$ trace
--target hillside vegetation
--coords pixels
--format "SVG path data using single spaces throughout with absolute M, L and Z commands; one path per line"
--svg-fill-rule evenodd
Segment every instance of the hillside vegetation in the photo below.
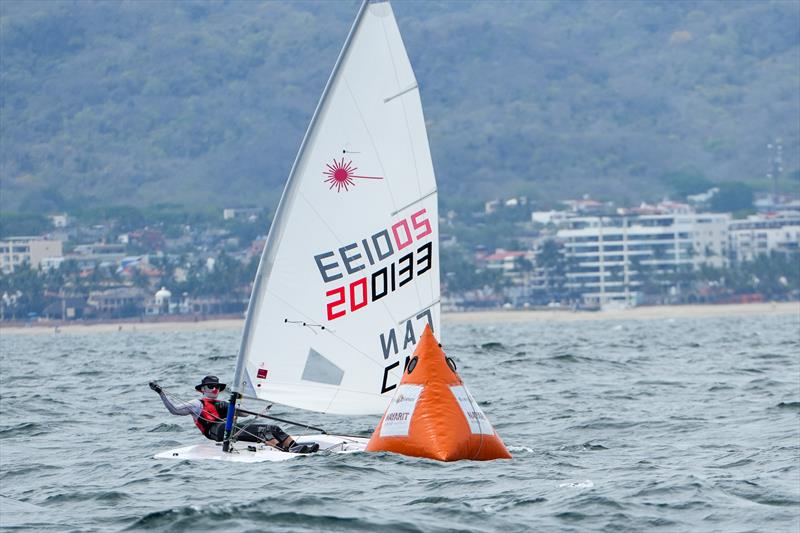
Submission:
M 392 3 L 421 88 L 434 161 L 445 206 L 506 194 L 526 194 L 544 203 L 583 193 L 627 203 L 677 193 L 674 176 L 691 175 L 699 182 L 742 181 L 766 189 L 767 143 L 781 137 L 784 149 L 783 191 L 799 191 L 800 181 L 800 2 L 788 1 L 427 2 L 399 1 Z M 36 213 L 96 205 L 174 203 L 189 206 L 274 205 L 325 82 L 358 7 L 358 2 L 198 2 L 3 1 L 0 6 L 1 123 L 0 170 L 2 210 Z

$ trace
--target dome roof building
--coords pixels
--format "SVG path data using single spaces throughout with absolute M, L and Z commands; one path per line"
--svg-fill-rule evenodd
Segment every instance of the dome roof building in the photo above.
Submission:
M 172 296 L 171 292 L 162 286 L 160 290 L 155 293 L 155 301 L 158 306 L 169 300 Z

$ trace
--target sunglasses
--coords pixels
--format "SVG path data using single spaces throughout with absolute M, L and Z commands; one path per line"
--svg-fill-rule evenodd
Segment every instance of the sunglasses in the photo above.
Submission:
M 206 385 L 203 387 L 207 390 L 217 390 L 219 389 L 219 385 Z

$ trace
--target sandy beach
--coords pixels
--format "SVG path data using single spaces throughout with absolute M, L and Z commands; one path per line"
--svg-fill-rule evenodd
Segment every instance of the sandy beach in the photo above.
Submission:
M 539 322 L 543 321 L 562 322 L 608 320 L 644 320 L 732 316 L 755 316 L 800 315 L 800 302 L 703 305 L 656 306 L 593 312 L 573 311 L 564 309 L 542 310 L 497 310 L 444 313 L 442 319 L 444 324 L 470 324 Z M 239 318 L 212 319 L 196 321 L 120 322 L 62 324 L 51 322 L 36 322 L 23 326 L 0 326 L 0 334 L 86 334 L 91 333 L 181 331 L 228 330 L 241 330 L 244 320 Z

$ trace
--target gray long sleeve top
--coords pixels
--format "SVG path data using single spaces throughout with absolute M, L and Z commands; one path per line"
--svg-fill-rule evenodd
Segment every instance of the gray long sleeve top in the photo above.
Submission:
M 197 399 L 194 399 L 187 402 L 181 402 L 175 403 L 167 397 L 163 390 L 159 395 L 159 396 L 169 412 L 175 415 L 191 415 L 195 420 L 200 417 L 203 408 L 201 400 Z

